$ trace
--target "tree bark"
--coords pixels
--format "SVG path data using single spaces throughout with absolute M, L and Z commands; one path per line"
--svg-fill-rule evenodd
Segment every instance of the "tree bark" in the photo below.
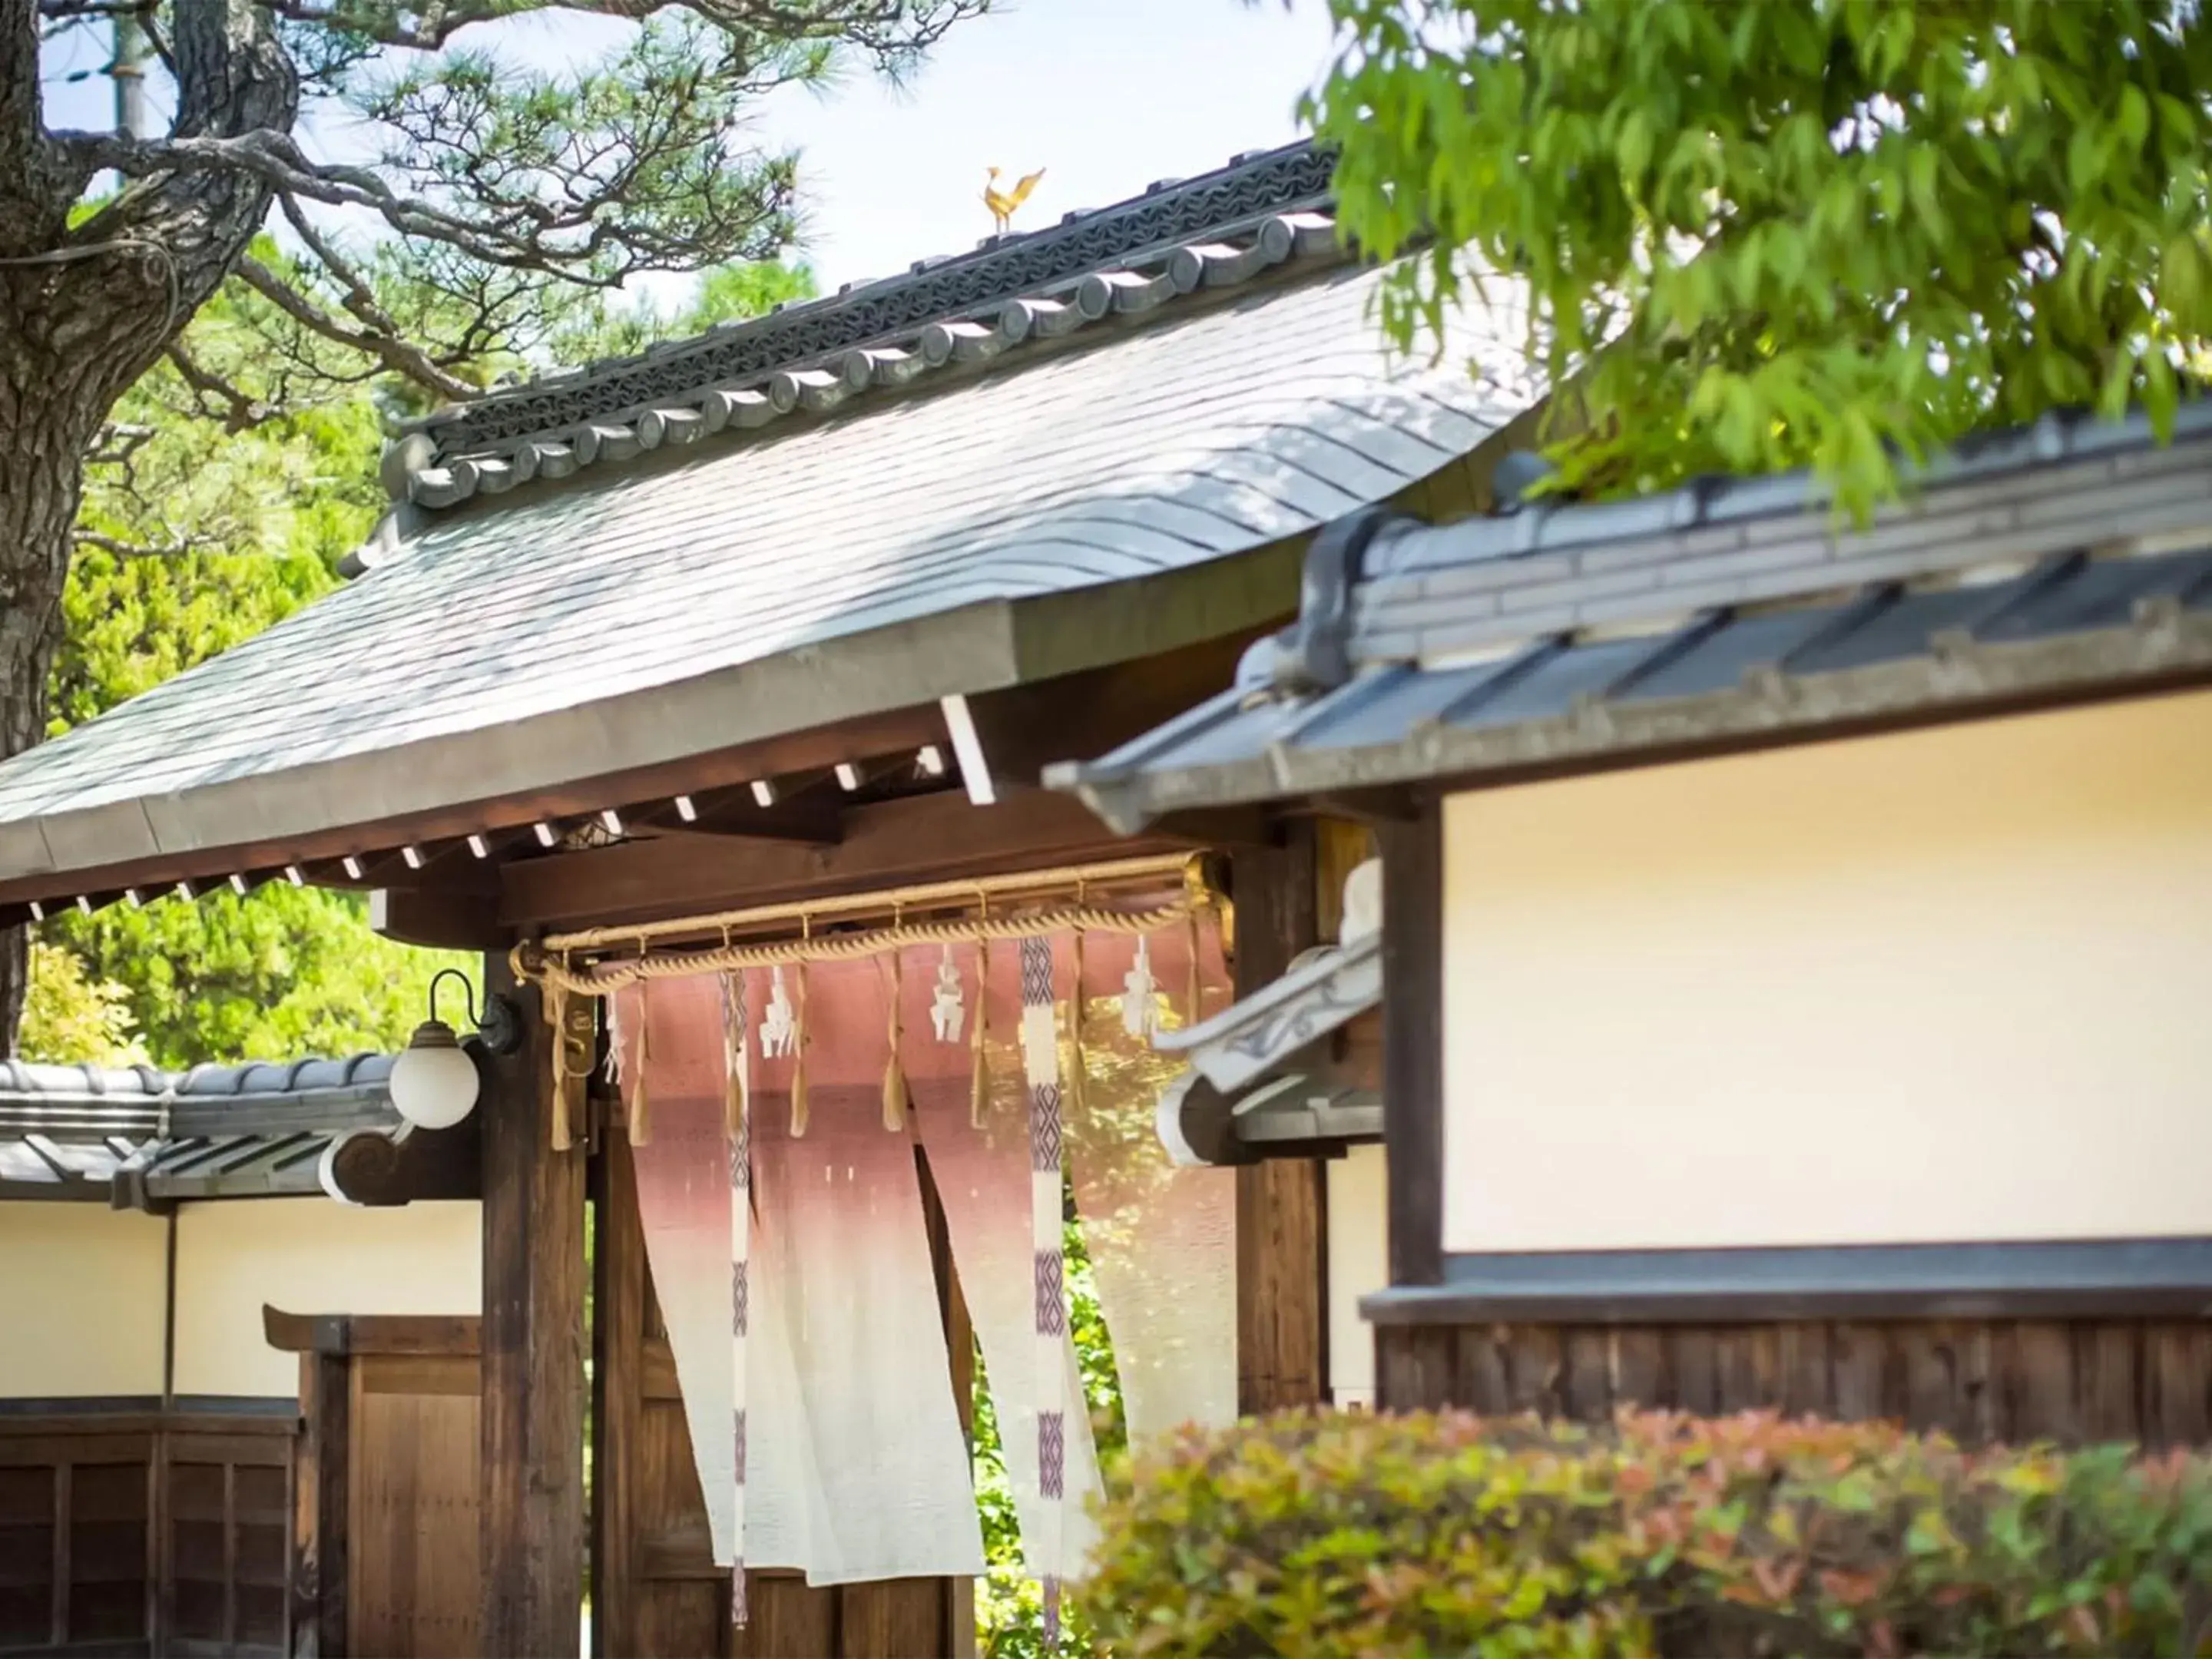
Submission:
M 38 743 L 45 733 L 46 684 L 61 625 L 61 605 L 80 495 L 82 462 L 112 399 L 99 385 L 83 385 L 82 364 L 73 373 L 49 351 L 54 277 L 25 279 L 10 271 L 14 281 L 0 282 L 0 760 L 14 756 Z M 27 986 L 27 932 L 21 927 L 0 932 L 0 1050 L 13 1057 Z
M 117 399 L 172 346 L 242 254 L 267 216 L 271 191 L 245 173 L 173 174 L 138 180 L 74 228 L 67 220 L 86 180 L 41 130 L 37 99 L 36 0 L 0 0 L 0 761 L 27 750 L 44 736 L 47 680 L 58 636 L 83 467 Z M 298 113 L 299 80 L 267 11 L 252 0 L 179 0 L 172 17 L 172 50 L 179 92 L 178 133 L 229 136 L 259 129 L 289 132 Z M 15 1054 L 27 982 L 27 938 L 18 927 L 0 934 L 0 1054 Z

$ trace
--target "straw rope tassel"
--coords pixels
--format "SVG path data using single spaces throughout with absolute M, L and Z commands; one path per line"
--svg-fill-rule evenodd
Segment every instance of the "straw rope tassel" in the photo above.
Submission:
M 747 1448 L 750 1202 L 749 1053 L 744 981 L 740 973 L 720 976 L 727 1076 L 729 1174 L 731 1185 L 731 1259 L 734 1545 L 731 1596 L 732 1626 L 744 1628 L 748 1620 L 744 1531 Z
M 1042 1536 L 1035 1540 L 1031 1565 L 1042 1583 L 1043 1641 L 1048 1649 L 1058 1648 L 1066 1450 L 1064 1346 L 1066 1329 L 1061 1225 L 1063 1200 L 1061 1103 L 1050 940 L 1038 937 L 1021 941 L 1022 1046 L 1030 1092 L 1036 1337 L 1036 1407 Z
M 808 994 L 807 963 L 803 960 L 798 965 L 792 1040 L 793 1058 L 790 1089 L 790 1133 L 794 1139 L 805 1137 L 809 1123 L 809 1108 L 805 1070 L 807 1037 L 806 1021 Z
M 544 1019 L 552 1030 L 552 1084 L 550 1122 L 550 1140 L 552 1150 L 562 1152 L 571 1149 L 572 1137 L 568 1112 L 569 1074 L 567 1035 L 567 1014 L 572 994 L 562 987 L 549 986 L 540 1001 Z
M 988 942 L 978 939 L 976 945 L 977 968 L 977 994 L 975 1017 L 970 1028 L 971 1062 L 971 1127 L 981 1129 L 985 1123 L 989 1097 L 989 1072 L 986 1039 L 988 1001 Z
M 889 1053 L 883 1083 L 883 1119 L 885 1130 L 895 1133 L 902 1132 L 906 1126 L 906 1085 L 901 1062 L 902 1029 L 902 953 L 894 950 L 890 955 L 890 988 L 888 1027 Z
M 629 1139 L 633 1146 L 648 1145 L 650 1138 L 649 1070 L 649 981 L 641 981 L 638 988 L 635 1066 L 629 1110 Z

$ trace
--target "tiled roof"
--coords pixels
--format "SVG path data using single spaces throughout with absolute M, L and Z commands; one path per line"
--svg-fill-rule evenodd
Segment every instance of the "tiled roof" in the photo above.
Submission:
M 318 1194 L 321 1159 L 336 1141 L 354 1133 L 391 1133 L 401 1127 L 387 1087 L 392 1056 L 363 1054 L 344 1059 L 195 1068 L 177 1073 L 145 1066 L 118 1070 L 0 1061 L 0 1197 L 37 1195 L 106 1202 Z
M 1300 626 L 1249 651 L 1233 689 L 1099 761 L 1054 767 L 1047 775 L 1126 830 L 1173 810 L 1596 762 L 1605 757 L 1985 708 L 2212 675 L 2212 402 L 2185 407 L 2172 447 L 2157 447 L 2141 416 L 2111 425 L 2059 418 L 1963 448 L 1921 476 L 1915 496 L 1861 531 L 1839 524 L 1806 475 L 1700 486 L 1614 505 L 1555 507 L 1435 528 L 1365 515 L 1320 538 L 1316 556 L 1351 568 L 1348 592 L 1322 578 Z
M 1371 309 L 1380 273 L 1345 262 L 1328 234 L 1321 161 L 1297 149 L 900 281 L 824 303 L 823 339 L 896 315 L 898 328 L 755 382 L 696 380 L 733 343 L 786 337 L 760 324 L 650 359 L 654 375 L 692 392 L 628 414 L 638 364 L 502 395 L 416 439 L 399 482 L 423 503 L 398 508 L 367 575 L 265 633 L 0 769 L 0 880 L 73 874 L 191 851 L 287 840 L 567 786 L 869 714 L 1067 673 L 1256 625 L 1294 602 L 1287 581 L 1206 577 L 1203 604 L 1190 598 L 1201 570 L 1392 495 L 1463 456 L 1528 404 L 1517 314 L 1473 316 L 1453 356 L 1437 366 L 1389 357 Z M 1115 587 L 1129 595 L 1115 628 L 1076 627 L 1031 603 Z M 908 313 L 965 270 L 998 299 L 929 319 Z M 562 465 L 468 460 L 544 438 Z M 586 410 L 594 440 L 536 423 Z M 1060 274 L 1031 289 L 1021 254 Z M 1074 272 L 1102 246 L 1109 264 Z
M 1379 1006 L 1382 993 L 1381 935 L 1370 933 L 1352 941 L 1306 952 L 1279 978 L 1200 1024 L 1153 1036 L 1156 1049 L 1185 1057 L 1191 1069 L 1170 1085 L 1159 1100 L 1155 1122 L 1172 1162 L 1192 1165 L 1380 1140 L 1383 1128 L 1381 1097 L 1372 1085 L 1335 1073 L 1322 1044 L 1352 1021 Z
M 986 362 L 1011 348 L 1049 341 L 1110 318 L 1143 313 L 1192 293 L 1246 283 L 1290 260 L 1336 252 L 1334 225 L 1327 212 L 1332 157 L 1303 143 L 1233 159 L 1226 167 L 1195 179 L 1158 182 L 1140 197 L 1101 210 L 1072 213 L 1047 230 L 989 238 L 971 254 L 920 261 L 900 277 L 846 285 L 839 293 L 647 351 L 501 391 L 420 424 L 421 440 L 398 454 L 388 477 L 395 495 L 432 508 L 599 463 L 628 460 L 656 448 L 694 443 L 728 428 L 750 430 L 797 413 L 825 411 L 869 389 L 902 387 L 930 371 Z

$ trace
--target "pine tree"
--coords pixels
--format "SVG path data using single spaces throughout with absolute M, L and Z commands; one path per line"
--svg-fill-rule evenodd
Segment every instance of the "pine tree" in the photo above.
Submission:
M 501 55 L 502 29 L 527 13 L 570 11 L 635 21 L 645 9 L 611 0 L 0 0 L 0 758 L 40 740 L 73 551 L 83 543 L 178 552 L 205 542 L 129 543 L 104 522 L 81 520 L 88 465 L 154 462 L 126 399 L 156 369 L 237 434 L 325 400 L 331 387 L 384 375 L 418 403 L 464 398 L 481 387 L 483 366 L 528 356 L 629 276 L 775 259 L 793 241 L 796 159 L 750 142 L 744 117 L 763 94 L 820 80 L 854 59 L 896 72 L 987 0 L 683 0 L 632 23 L 607 57 L 576 72 L 538 72 Z M 176 110 L 166 130 L 60 131 L 48 120 L 40 50 L 58 34 L 109 25 L 146 48 Z M 186 331 L 218 295 L 264 349 L 232 364 Z M 15 929 L 0 949 L 0 1032 L 11 1042 L 24 996 L 24 939 Z M 147 523 L 172 529 L 183 509 L 166 501 Z M 122 102 L 143 109 L 135 79 Z

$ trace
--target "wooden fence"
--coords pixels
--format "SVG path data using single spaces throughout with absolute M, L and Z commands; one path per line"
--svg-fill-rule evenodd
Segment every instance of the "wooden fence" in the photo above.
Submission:
M 0 1415 L 0 1652 L 279 1656 L 291 1651 L 292 1625 L 286 1587 L 296 1416 L 289 1409 L 246 1410 L 238 1402 L 11 1401 Z
M 1762 1408 L 1848 1420 L 1887 1419 L 1945 1431 L 1967 1443 L 2046 1438 L 2073 1443 L 2123 1439 L 2155 1446 L 2212 1443 L 2212 1322 L 2120 1319 L 2067 1321 L 1784 1322 L 1729 1325 L 1450 1325 L 1376 1327 L 1378 1376 L 1382 1399 L 1395 1410 L 1455 1405 L 1489 1414 L 1533 1410 L 1596 1422 L 1626 1404 L 1670 1407 L 1711 1414 Z

